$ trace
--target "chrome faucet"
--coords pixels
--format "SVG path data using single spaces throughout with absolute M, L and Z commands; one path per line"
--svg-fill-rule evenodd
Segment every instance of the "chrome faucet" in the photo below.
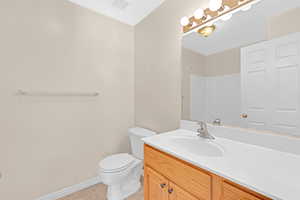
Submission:
M 200 137 L 206 139 L 214 140 L 216 138 L 213 136 L 208 132 L 207 125 L 205 122 L 201 121 L 197 123 L 200 125 L 200 128 L 197 130 L 199 138 Z

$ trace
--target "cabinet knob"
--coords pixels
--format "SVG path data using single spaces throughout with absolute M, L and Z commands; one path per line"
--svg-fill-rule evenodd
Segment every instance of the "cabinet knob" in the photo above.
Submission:
M 242 116 L 241 117 L 245 119 L 249 117 L 248 116 L 246 113 L 244 113 L 240 115 Z
M 174 190 L 172 189 L 174 188 L 170 188 L 169 190 L 168 188 L 168 193 L 171 194 L 172 194 Z
M 166 184 L 164 183 L 160 184 L 161 189 L 162 188 L 165 188 Z

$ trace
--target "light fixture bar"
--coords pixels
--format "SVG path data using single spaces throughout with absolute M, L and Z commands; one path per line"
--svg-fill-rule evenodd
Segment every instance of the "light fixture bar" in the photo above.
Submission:
M 193 16 L 189 18 L 189 22 L 191 22 L 184 26 L 183 27 L 183 33 L 187 34 L 188 33 L 192 31 L 197 31 L 194 29 L 200 29 L 208 25 L 210 25 L 221 19 L 223 15 L 224 16 L 228 14 L 233 14 L 239 11 L 248 6 L 250 6 L 262 0 L 223 0 L 223 2 L 222 6 L 219 10 L 215 11 L 212 11 L 208 8 L 204 10 L 204 17 L 200 19 L 197 19 Z

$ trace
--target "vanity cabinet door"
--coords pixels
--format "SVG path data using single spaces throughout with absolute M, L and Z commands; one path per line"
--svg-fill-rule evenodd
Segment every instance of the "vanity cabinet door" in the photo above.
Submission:
M 151 147 L 146 145 L 144 151 L 145 152 L 144 156 L 145 164 L 152 169 L 161 174 L 165 177 L 171 182 L 175 183 L 183 189 L 194 196 L 202 200 L 212 200 L 212 176 L 207 172 L 198 168 L 197 168 L 169 155 L 161 152 Z
M 168 200 L 168 194 L 169 196 L 168 190 L 169 184 L 168 180 L 150 168 L 149 167 L 145 167 L 144 178 L 144 196 L 145 200 Z
M 187 192 L 176 185 L 170 182 L 169 185 L 168 194 L 169 192 L 169 200 L 200 200 L 198 199 Z
M 226 183 L 224 183 L 223 186 L 223 200 L 267 200 L 267 198 L 261 198 L 257 196 L 255 196 L 249 193 L 234 186 L 230 184 Z

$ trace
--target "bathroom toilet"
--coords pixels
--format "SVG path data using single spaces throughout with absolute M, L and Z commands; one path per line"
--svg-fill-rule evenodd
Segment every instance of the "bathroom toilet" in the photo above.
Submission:
M 107 193 L 107 200 L 123 200 L 125 199 L 139 190 L 141 186 L 140 180 L 143 170 L 143 144 L 142 138 L 152 136 L 156 134 L 155 132 L 145 129 L 136 127 L 129 129 L 129 135 L 132 153 L 133 154 L 124 153 L 112 155 L 105 158 L 99 163 L 99 175 L 102 183 L 108 186 Z

